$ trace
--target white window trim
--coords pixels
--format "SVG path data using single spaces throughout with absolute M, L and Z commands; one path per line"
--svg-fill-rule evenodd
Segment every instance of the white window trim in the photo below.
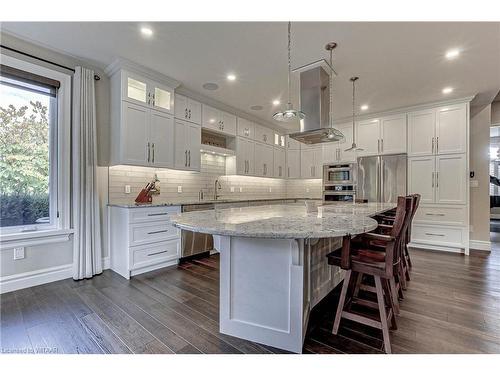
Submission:
M 54 217 L 53 224 L 50 229 L 42 225 L 33 228 L 36 230 L 26 232 L 22 232 L 20 227 L 0 229 L 0 244 L 2 249 L 6 246 L 10 248 L 15 246 L 19 243 L 26 243 L 28 238 L 30 245 L 37 245 L 37 238 L 40 243 L 45 243 L 48 237 L 61 236 L 61 240 L 68 240 L 69 233 L 73 232 L 70 226 L 71 220 L 70 190 L 71 132 L 71 100 L 72 76 L 67 74 L 3 54 L 0 54 L 0 60 L 3 64 L 59 81 L 60 85 L 57 95 L 57 131 L 56 160 L 57 168 L 50 168 L 53 172 L 59 174 L 56 176 L 57 184 L 57 210 L 51 211 L 51 215 L 55 215 L 59 212 L 59 217 Z

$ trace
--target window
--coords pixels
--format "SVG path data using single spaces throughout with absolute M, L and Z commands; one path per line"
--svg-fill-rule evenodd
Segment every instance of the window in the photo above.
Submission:
M 67 115 L 69 103 L 68 88 L 70 82 L 67 75 L 2 55 L 2 64 L 0 68 L 0 234 L 68 228 L 69 200 L 67 196 L 69 181 L 68 176 L 69 158 L 68 148 L 69 120 Z M 61 79 L 63 86 L 57 78 Z M 61 211 L 65 214 L 62 218 Z

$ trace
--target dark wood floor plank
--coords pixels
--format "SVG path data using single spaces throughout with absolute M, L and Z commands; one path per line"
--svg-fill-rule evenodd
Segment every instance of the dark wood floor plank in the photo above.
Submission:
M 101 318 L 96 313 L 91 313 L 80 318 L 90 337 L 100 346 L 104 353 L 111 354 L 128 354 L 132 352 L 123 341 L 119 339 Z
M 33 347 L 23 322 L 23 317 L 18 305 L 14 292 L 11 292 L 0 295 L 0 351 L 4 353 L 25 353 L 33 351 Z

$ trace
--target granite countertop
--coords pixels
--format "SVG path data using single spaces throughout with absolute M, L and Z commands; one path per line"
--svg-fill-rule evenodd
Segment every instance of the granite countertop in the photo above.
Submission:
M 234 198 L 232 199 L 204 200 L 186 199 L 173 200 L 168 202 L 144 204 L 126 203 L 109 203 L 108 206 L 113 207 L 129 208 L 152 207 L 173 206 L 177 206 L 199 204 L 208 204 L 229 203 L 248 202 L 271 201 L 299 200 L 314 200 L 321 201 L 321 198 L 267 198 L 245 199 Z
M 377 227 L 377 222 L 369 216 L 394 208 L 397 204 L 387 203 L 349 203 L 329 204 L 321 207 L 320 212 L 308 213 L 304 204 L 295 203 L 284 205 L 272 205 L 211 210 L 205 211 L 189 212 L 175 215 L 171 217 L 171 221 L 175 227 L 192 231 L 217 235 L 246 237 L 297 239 L 338 237 L 350 234 L 354 235 L 370 231 Z

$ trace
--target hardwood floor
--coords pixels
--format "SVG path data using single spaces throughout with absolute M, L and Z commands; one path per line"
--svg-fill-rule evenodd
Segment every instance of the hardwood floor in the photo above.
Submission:
M 2 352 L 95 353 L 285 353 L 280 350 L 218 333 L 218 256 L 205 259 L 195 260 L 173 268 L 155 271 L 135 277 L 129 281 L 109 270 L 92 279 L 76 282 L 69 279 L 0 295 L 1 316 L 0 348 Z M 496 244 L 491 254 L 475 253 L 469 257 L 453 254 L 415 250 L 411 252 L 414 265 L 411 279 L 398 319 L 398 330 L 391 333 L 394 353 L 500 353 L 500 244 Z M 338 294 L 336 289 L 312 312 L 308 332 L 304 346 L 304 353 L 381 353 L 382 341 L 380 332 L 342 321 L 339 335 L 333 336 L 331 331 Z

